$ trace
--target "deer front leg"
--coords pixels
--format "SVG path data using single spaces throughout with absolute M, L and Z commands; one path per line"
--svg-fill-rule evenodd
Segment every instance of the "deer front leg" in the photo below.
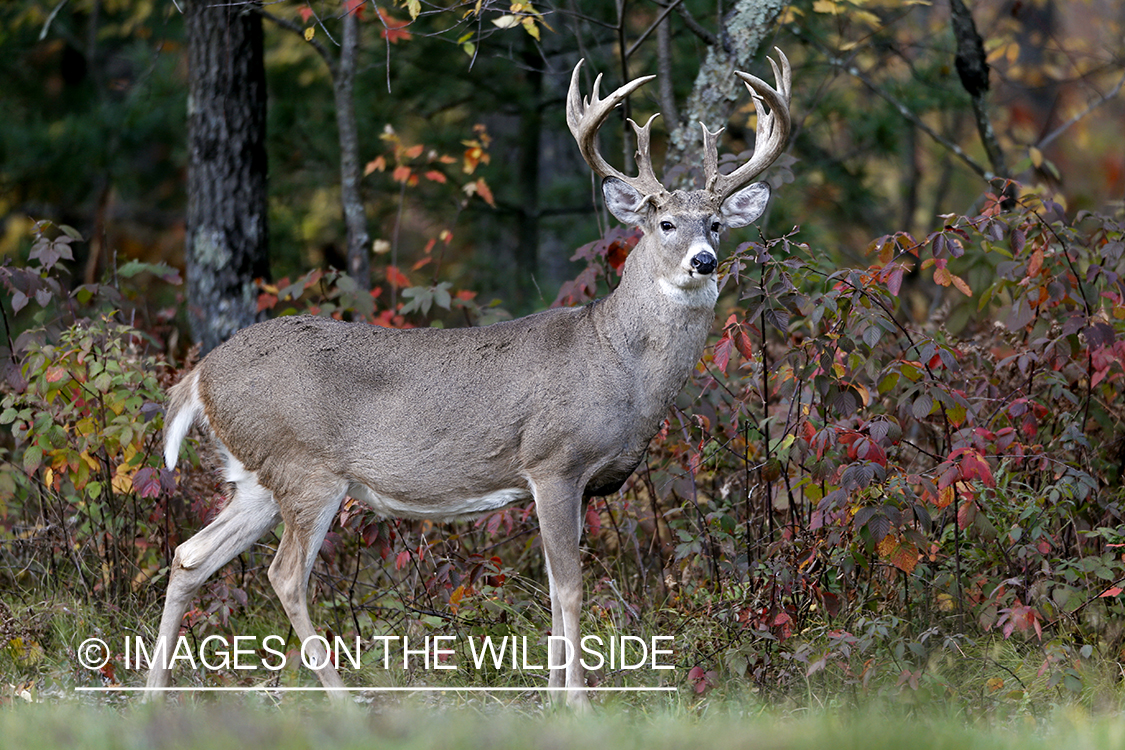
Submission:
M 537 484 L 533 486 L 549 583 L 552 612 L 552 635 L 564 637 L 570 646 L 552 639 L 549 651 L 550 665 L 560 665 L 566 662 L 566 666 L 552 669 L 548 685 L 552 687 L 563 687 L 565 678 L 568 705 L 580 710 L 589 709 L 589 702 L 584 687 L 584 677 L 580 661 L 580 613 L 583 593 L 579 546 L 581 531 L 581 490 L 566 482 Z

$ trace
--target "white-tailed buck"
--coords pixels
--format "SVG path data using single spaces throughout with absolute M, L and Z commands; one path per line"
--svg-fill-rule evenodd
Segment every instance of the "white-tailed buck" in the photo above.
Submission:
M 770 193 L 766 183 L 749 183 L 781 154 L 789 134 L 790 67 L 782 53 L 780 68 L 771 60 L 778 89 L 747 73 L 738 73 L 753 95 L 758 115 L 754 156 L 728 175 L 718 172 L 718 134 L 704 129 L 704 188 L 692 191 L 667 191 L 655 177 L 651 161 L 649 125 L 636 125 L 638 177 L 628 177 L 610 166 L 595 149 L 596 134 L 614 107 L 653 76 L 635 79 L 601 100 L 598 78 L 589 101 L 578 94 L 579 65 L 573 70 L 566 119 L 586 161 L 600 177 L 608 210 L 625 224 L 639 225 L 645 234 L 626 260 L 620 285 L 606 297 L 580 308 L 555 309 L 480 328 L 395 330 L 316 317 L 284 317 L 245 328 L 205 357 L 169 394 L 164 459 L 173 468 L 184 435 L 196 423 L 213 433 L 225 464 L 230 500 L 215 521 L 176 549 L 157 643 L 174 644 L 189 602 L 206 579 L 283 520 L 285 528 L 268 576 L 300 641 L 316 635 L 306 604 L 307 585 L 315 558 L 346 494 L 391 517 L 446 519 L 488 512 L 520 501 L 535 500 L 550 591 L 553 632 L 570 643 L 552 642 L 551 664 L 563 664 L 566 650 L 578 655 L 582 580 L 580 550 L 583 498 L 615 492 L 632 473 L 703 352 L 717 300 L 717 247 L 724 228 L 747 226 L 762 214 Z M 578 658 L 550 673 L 549 687 L 566 688 L 569 704 L 588 705 Z M 151 689 L 169 686 L 168 648 L 154 659 L 147 683 Z M 337 671 L 327 665 L 317 672 L 325 688 L 344 688 Z M 327 662 L 320 646 L 310 657 Z

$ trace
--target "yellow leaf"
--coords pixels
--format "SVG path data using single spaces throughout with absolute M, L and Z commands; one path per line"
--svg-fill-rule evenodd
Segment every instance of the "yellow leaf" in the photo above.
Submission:
M 33 640 L 24 641 L 21 637 L 17 637 L 9 640 L 9 648 L 12 655 L 19 665 L 27 667 L 34 666 L 40 662 L 44 655 L 44 651 L 41 645 L 37 641 Z
M 836 15 L 841 13 L 841 9 L 840 5 L 832 0 L 815 0 L 813 7 L 814 12 L 818 13 Z
M 540 34 L 534 18 L 526 17 L 521 22 L 528 34 L 538 41 L 540 38 Z
M 887 534 L 877 545 L 877 550 L 880 556 L 885 559 L 891 556 L 897 546 L 897 541 L 892 534 Z
M 851 16 L 867 24 L 872 28 L 879 28 L 883 25 L 881 19 L 876 15 L 868 11 L 858 10 L 852 10 Z
M 496 26 L 503 29 L 513 28 L 522 21 L 519 17 L 512 15 L 505 15 L 498 18 L 492 19 L 492 23 Z
M 315 35 L 315 27 L 310 26 L 305 29 L 304 34 L 304 39 L 311 42 Z
M 133 487 L 132 476 L 133 472 L 126 468 L 125 464 L 120 464 L 117 468 L 116 472 L 112 479 L 112 487 L 115 492 L 123 494 L 131 492 Z
M 965 295 L 969 297 L 973 296 L 972 291 L 965 280 L 954 274 L 950 274 L 950 277 L 954 286 Z
M 1029 148 L 1029 154 L 1033 165 L 1037 168 L 1041 167 L 1043 163 L 1043 155 L 1040 149 L 1033 146 Z
M 406 5 L 409 14 L 412 20 L 416 20 L 421 11 L 421 7 L 420 0 L 407 0 Z
M 996 692 L 1004 687 L 1004 680 L 997 677 L 993 677 L 986 681 L 985 685 L 989 692 Z

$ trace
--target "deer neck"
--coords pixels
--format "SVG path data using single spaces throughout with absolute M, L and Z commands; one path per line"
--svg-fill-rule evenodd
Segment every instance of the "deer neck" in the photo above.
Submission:
M 714 305 L 717 298 L 717 287 L 713 279 L 698 288 L 686 290 L 674 286 L 648 268 L 633 254 L 627 261 L 621 284 L 608 296 L 593 306 L 591 313 L 603 343 L 612 348 L 624 369 L 632 373 L 648 403 L 637 405 L 642 412 L 653 418 L 663 419 L 668 408 L 700 359 L 714 318 Z

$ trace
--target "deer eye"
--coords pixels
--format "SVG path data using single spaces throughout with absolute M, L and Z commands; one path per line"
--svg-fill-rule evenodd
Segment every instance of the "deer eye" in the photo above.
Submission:
M 669 221 L 660 221 L 660 227 L 663 231 L 668 232 L 672 231 L 676 227 Z
M 717 234 L 720 230 L 720 222 L 716 221 L 712 223 L 711 227 L 711 231 Z

